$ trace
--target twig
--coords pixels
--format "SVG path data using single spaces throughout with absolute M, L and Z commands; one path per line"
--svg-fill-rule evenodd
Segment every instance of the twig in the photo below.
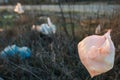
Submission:
M 30 73 L 38 79 L 41 80 L 43 79 L 40 79 L 37 75 L 30 71 L 17 65 L 12 62 L 8 62 L 15 66 L 21 69 Z

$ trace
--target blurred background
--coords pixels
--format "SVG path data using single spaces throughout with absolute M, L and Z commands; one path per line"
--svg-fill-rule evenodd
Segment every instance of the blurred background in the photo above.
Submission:
M 25 46 L 29 47 L 32 53 L 31 57 L 29 59 L 21 60 L 18 57 L 14 58 L 4 59 L 0 59 L 0 77 L 4 80 L 120 80 L 120 68 L 119 70 L 120 64 L 120 1 L 118 0 L 0 0 L 0 50 L 2 51 L 6 46 L 15 44 L 19 46 Z M 112 29 L 111 37 L 115 45 L 116 49 L 115 63 L 113 69 L 103 74 L 97 76 L 93 78 L 90 78 L 90 75 L 82 64 L 79 58 L 78 54 L 77 45 L 81 40 L 87 36 L 95 34 L 95 30 L 98 25 L 101 25 L 101 31 L 98 35 L 103 35 L 108 29 Z M 33 24 L 38 25 L 40 25 L 44 23 L 47 23 L 46 17 L 50 17 L 51 21 L 55 25 L 57 29 L 56 33 L 50 36 L 50 38 L 43 38 L 40 34 L 39 32 L 31 30 Z M 21 3 L 24 13 L 20 14 L 14 12 L 15 7 L 18 2 Z

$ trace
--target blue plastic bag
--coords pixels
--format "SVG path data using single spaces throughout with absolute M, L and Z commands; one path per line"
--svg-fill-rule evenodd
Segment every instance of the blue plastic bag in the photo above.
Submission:
M 9 46 L 4 49 L 1 53 L 2 58 L 3 57 L 10 56 L 14 56 L 18 51 L 18 47 L 15 45 L 11 45 L 13 46 Z
M 20 58 L 21 59 L 29 58 L 31 55 L 31 50 L 27 47 L 19 47 L 15 45 L 11 45 L 13 46 L 9 46 L 4 49 L 1 53 L 1 55 L 3 58 L 7 58 L 9 56 L 13 56 L 18 55 Z
M 31 56 L 31 52 L 29 48 L 27 47 L 21 47 L 23 48 L 19 48 L 18 53 L 21 59 L 29 58 Z

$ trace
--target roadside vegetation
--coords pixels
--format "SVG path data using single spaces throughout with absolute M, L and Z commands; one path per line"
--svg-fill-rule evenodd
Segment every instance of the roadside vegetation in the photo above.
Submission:
M 28 59 L 24 60 L 21 60 L 17 57 L 13 58 L 5 59 L 0 58 L 0 77 L 4 78 L 6 80 L 119 80 L 120 78 L 120 41 L 120 13 L 119 9 L 115 10 L 113 14 L 111 16 L 107 16 L 107 14 L 102 15 L 102 16 L 97 13 L 96 12 L 97 17 L 92 16 L 86 17 L 87 13 L 86 14 L 84 19 L 80 19 L 81 15 L 76 16 L 79 12 L 71 12 L 63 13 L 62 8 L 60 13 L 51 12 L 47 11 L 39 13 L 34 14 L 34 13 L 27 12 L 23 13 L 25 14 L 19 15 L 13 12 L 5 10 L 0 12 L 1 16 L 0 17 L 0 28 L 4 30 L 0 32 L 0 50 L 2 51 L 6 46 L 14 44 L 21 46 L 26 46 L 30 48 L 32 52 L 32 56 Z M 105 33 L 107 29 L 111 28 L 112 32 L 111 36 L 116 48 L 116 51 L 115 64 L 112 70 L 110 70 L 110 71 L 95 77 L 91 79 L 87 71 L 81 62 L 78 55 L 77 46 L 78 42 L 84 38 L 84 37 L 95 34 L 95 29 L 99 23 L 100 24 L 102 25 L 102 31 L 100 35 L 104 34 Z M 40 24 L 46 22 L 46 20 L 40 20 L 41 15 L 42 16 L 49 16 L 54 24 L 56 25 L 57 29 L 57 31 L 55 35 L 51 35 L 53 40 L 51 44 L 48 39 L 44 39 L 40 37 L 40 33 L 34 31 L 30 31 L 33 24 Z M 69 15 L 67 16 L 64 15 Z

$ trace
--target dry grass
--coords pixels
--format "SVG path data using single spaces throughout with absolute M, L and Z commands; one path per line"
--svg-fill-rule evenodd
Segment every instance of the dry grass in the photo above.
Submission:
M 6 32 L 1 32 L 0 39 L 0 50 L 3 50 L 7 45 L 16 44 L 19 46 L 27 46 L 31 49 L 32 53 L 31 57 L 28 59 L 21 61 L 20 61 L 18 57 L 6 59 L 1 59 L 0 62 L 0 77 L 4 78 L 6 80 L 119 80 L 120 78 L 120 68 L 119 70 L 120 65 L 119 61 L 120 61 L 120 51 L 118 47 L 117 47 L 120 43 L 120 36 L 119 38 L 120 32 L 120 14 L 112 17 L 108 23 L 108 21 L 106 22 L 100 19 L 95 21 L 90 21 L 88 22 L 93 22 L 96 24 L 92 25 L 94 24 L 88 24 L 86 25 L 88 26 L 84 27 L 78 23 L 78 24 L 75 25 L 80 27 L 75 27 L 75 35 L 74 39 L 72 35 L 68 36 L 65 32 L 63 28 L 57 28 L 60 30 L 54 35 L 52 35 L 52 43 L 46 38 L 42 38 L 39 33 L 31 31 L 31 27 L 37 18 L 32 19 L 31 21 L 27 15 L 26 18 L 21 17 L 21 19 L 18 19 L 19 24 L 16 24 L 16 22 L 13 28 L 15 29 L 9 29 L 4 31 Z M 103 21 L 102 23 L 105 22 L 104 25 L 102 35 L 104 32 L 104 30 L 111 27 L 112 29 L 112 40 L 114 41 L 116 48 L 116 55 L 114 68 L 108 72 L 105 73 L 101 75 L 97 76 L 92 79 L 90 77 L 87 71 L 81 63 L 79 58 L 78 55 L 77 47 L 77 43 L 81 40 L 86 36 L 93 34 L 94 34 L 95 27 L 101 21 Z M 59 17 L 58 19 L 56 18 L 55 17 L 56 21 L 52 21 L 58 25 L 58 22 L 56 22 L 61 20 L 63 19 Z M 59 24 L 59 27 L 64 26 Z M 94 26 L 94 27 L 90 28 L 89 26 Z

